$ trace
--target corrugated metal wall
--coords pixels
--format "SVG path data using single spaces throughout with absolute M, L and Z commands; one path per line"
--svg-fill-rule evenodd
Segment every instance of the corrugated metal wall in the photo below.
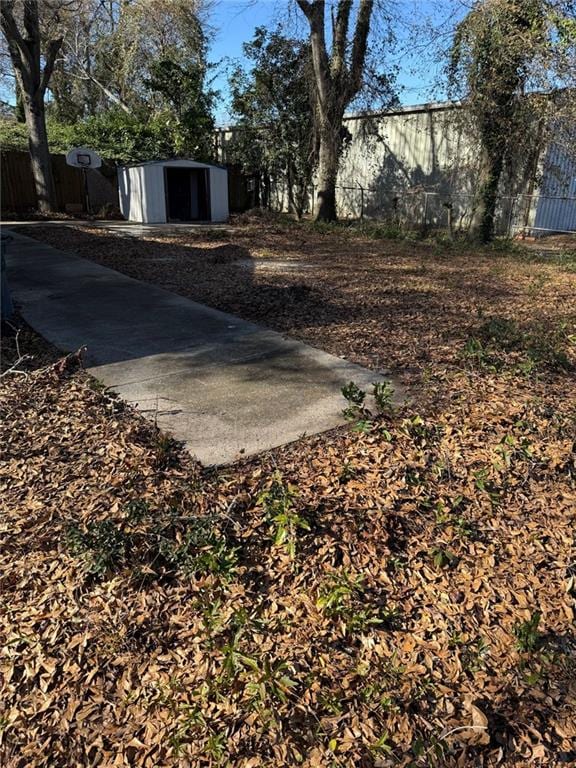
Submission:
M 474 194 L 478 186 L 480 149 L 460 107 L 446 104 L 433 104 L 399 110 L 376 116 L 346 116 L 343 126 L 348 135 L 339 170 L 337 194 L 338 210 L 343 217 L 393 218 L 414 225 L 446 227 L 448 215 L 447 204 L 452 205 L 452 221 L 461 228 L 469 227 L 474 214 Z M 537 227 L 536 220 L 555 226 L 561 223 L 574 227 L 571 216 L 576 216 L 576 202 L 568 200 L 563 207 L 530 195 L 552 195 L 553 186 L 547 180 L 560 169 L 575 187 L 571 194 L 576 196 L 576 172 L 565 154 L 553 149 L 541 155 L 535 146 L 533 156 L 528 153 L 517 161 L 515 169 L 506 168 L 501 185 L 496 228 L 503 234 L 520 225 Z M 217 134 L 217 146 L 221 161 L 226 159 L 227 148 L 233 137 L 233 129 L 222 129 Z M 272 199 L 280 209 L 286 209 L 285 185 L 279 179 Z M 542 180 L 538 190 L 537 177 Z

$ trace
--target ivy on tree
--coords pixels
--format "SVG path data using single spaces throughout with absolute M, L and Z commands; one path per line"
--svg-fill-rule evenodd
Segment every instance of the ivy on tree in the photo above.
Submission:
M 576 40 L 576 26 L 573 18 L 574 6 L 571 0 L 479 0 L 456 28 L 449 65 L 449 79 L 452 95 L 462 97 L 478 134 L 481 151 L 475 222 L 475 233 L 482 242 L 489 242 L 494 237 L 494 226 L 500 183 L 506 164 L 524 163 L 536 153 L 536 158 L 545 138 L 553 131 L 557 142 L 564 125 L 574 126 L 574 99 L 566 98 L 566 92 L 573 91 L 575 74 L 574 59 Z

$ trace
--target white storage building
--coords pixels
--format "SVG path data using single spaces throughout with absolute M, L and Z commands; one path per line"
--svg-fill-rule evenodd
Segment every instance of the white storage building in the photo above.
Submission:
M 228 220 L 228 173 L 225 167 L 188 160 L 164 160 L 147 162 L 120 167 L 118 173 L 120 208 L 123 215 L 129 221 L 147 223 L 221 222 Z

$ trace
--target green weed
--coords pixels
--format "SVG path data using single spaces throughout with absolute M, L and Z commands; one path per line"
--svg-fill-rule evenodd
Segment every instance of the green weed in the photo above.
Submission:
M 348 404 L 346 408 L 343 411 L 345 418 L 350 419 L 356 418 L 361 414 L 363 410 L 366 393 L 358 387 L 352 380 L 341 388 L 341 392 Z
M 513 352 L 524 358 L 515 364 L 518 371 L 529 375 L 539 368 L 548 368 L 553 370 L 568 371 L 574 367 L 570 357 L 576 346 L 576 338 L 569 331 L 568 325 L 564 323 L 552 329 L 542 324 L 534 323 L 525 328 L 520 328 L 516 322 L 507 318 L 495 316 L 489 319 L 477 329 L 474 335 L 468 338 L 463 353 L 465 359 L 476 367 L 499 371 L 504 367 L 504 361 L 498 352 L 508 353 Z
M 463 354 L 465 361 L 473 367 L 488 369 L 492 371 L 499 371 L 502 367 L 502 361 L 490 352 L 480 340 L 472 336 L 467 339 L 464 347 Z
M 364 419 L 360 419 L 355 423 L 353 427 L 353 431 L 358 433 L 365 434 L 369 433 L 372 430 L 373 424 L 370 420 Z
M 151 511 L 149 503 L 143 500 L 136 499 L 131 501 L 126 504 L 125 509 L 128 521 L 132 524 L 138 524 L 150 516 Z
M 378 739 L 369 746 L 369 749 L 373 756 L 378 757 L 385 755 L 389 755 L 393 753 L 392 746 L 388 743 L 389 739 L 389 734 L 386 730 Z
M 430 553 L 433 564 L 438 569 L 453 567 L 458 563 L 458 557 L 449 551 L 441 548 L 433 548 Z
M 517 641 L 517 649 L 523 652 L 530 652 L 535 650 L 541 646 L 543 637 L 538 628 L 541 620 L 541 611 L 534 611 L 529 619 L 518 623 L 514 626 L 513 631 Z
M 248 682 L 246 686 L 246 692 L 249 698 L 260 707 L 264 707 L 275 702 L 286 703 L 290 694 L 297 684 L 287 673 L 292 671 L 289 665 L 284 660 L 278 660 L 273 663 L 266 657 L 259 665 L 255 660 L 250 659 L 249 667 L 255 674 L 255 679 Z
M 84 531 L 76 524 L 69 525 L 65 533 L 65 541 L 72 554 L 78 555 L 83 559 L 87 572 L 100 577 L 111 571 L 118 569 L 125 562 L 127 546 L 127 537 L 112 519 L 90 523 Z
M 394 390 L 389 382 L 383 381 L 385 382 L 378 382 L 373 384 L 373 394 L 377 409 L 381 412 L 389 412 L 393 407 L 393 400 Z
M 320 587 L 317 607 L 333 618 L 341 620 L 349 632 L 363 632 L 373 627 L 394 626 L 399 618 L 399 612 L 396 608 L 367 605 L 363 575 L 352 576 L 345 572 L 331 574 Z
M 310 531 L 310 524 L 294 508 L 294 501 L 297 496 L 297 490 L 295 486 L 283 483 L 281 476 L 277 474 L 274 478 L 270 488 L 260 495 L 258 501 L 264 508 L 267 519 L 272 525 L 274 534 L 273 538 L 274 546 L 284 546 L 291 558 L 295 558 L 298 530 Z
M 339 479 L 340 483 L 344 484 L 355 478 L 357 475 L 357 470 L 355 466 L 350 461 L 345 461 L 340 472 Z
M 156 434 L 153 445 L 155 456 L 155 465 L 157 469 L 167 469 L 178 465 L 179 461 L 180 444 L 170 436 L 158 431 Z
M 502 492 L 490 478 L 491 474 L 491 467 L 484 467 L 473 472 L 474 483 L 478 491 L 486 494 L 492 506 L 497 507 L 501 504 L 502 498 Z
M 141 500 L 135 500 L 128 503 L 125 508 L 127 514 L 125 521 L 106 520 L 90 523 L 84 528 L 75 523 L 69 525 L 65 533 L 65 541 L 72 554 L 82 557 L 87 573 L 102 578 L 130 564 L 133 577 L 140 581 L 157 578 L 167 571 L 176 570 L 186 575 L 213 573 L 227 580 L 235 572 L 237 560 L 237 548 L 230 546 L 227 537 L 218 531 L 217 522 L 214 518 L 182 518 L 172 510 L 164 514 L 157 512 L 153 517 L 148 503 Z
M 187 527 L 183 535 L 174 540 L 169 538 L 161 538 L 159 544 L 159 553 L 169 565 L 179 570 L 186 576 L 197 574 L 216 574 L 227 580 L 235 573 L 237 565 L 237 548 L 231 546 L 226 538 L 215 530 L 213 521 L 209 518 L 198 518 Z
M 385 712 L 391 713 L 399 711 L 398 703 L 395 697 L 390 694 L 389 690 L 390 686 L 388 681 L 383 682 L 375 681 L 368 684 L 360 691 L 360 698 L 372 707 Z
M 504 317 L 498 317 L 496 316 L 489 319 L 479 328 L 477 334 L 480 340 L 485 344 L 491 344 L 508 351 L 520 347 L 525 336 L 514 321 Z
M 462 650 L 461 655 L 462 664 L 463 668 L 472 673 L 476 673 L 485 667 L 486 663 L 486 659 L 490 653 L 490 648 L 488 643 L 483 637 L 479 637 L 473 642 L 465 644 Z

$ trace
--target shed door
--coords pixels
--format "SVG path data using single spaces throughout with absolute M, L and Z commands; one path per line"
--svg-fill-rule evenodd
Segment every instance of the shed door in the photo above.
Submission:
M 197 168 L 165 167 L 165 183 L 167 218 L 169 222 L 209 221 L 210 216 L 208 169 Z

